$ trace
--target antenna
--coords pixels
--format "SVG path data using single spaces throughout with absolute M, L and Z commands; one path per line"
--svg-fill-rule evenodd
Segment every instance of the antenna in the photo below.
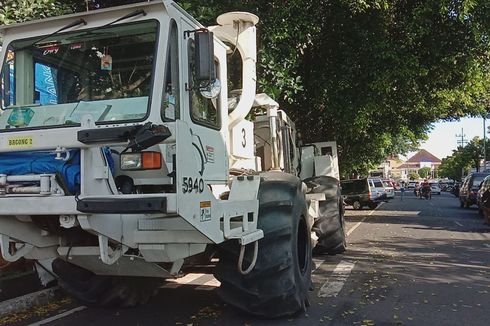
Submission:
M 457 134 L 454 136 L 461 139 L 457 139 L 457 142 L 458 146 L 465 147 L 463 146 L 469 142 L 465 139 L 466 136 L 463 131 L 463 128 L 461 128 L 461 134 L 459 135 Z

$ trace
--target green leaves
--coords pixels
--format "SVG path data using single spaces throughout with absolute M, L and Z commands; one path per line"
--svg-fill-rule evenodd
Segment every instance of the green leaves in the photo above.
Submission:
M 336 140 L 339 147 L 341 173 L 345 175 L 353 171 L 364 173 L 390 155 L 402 154 L 417 148 L 420 141 L 426 138 L 432 123 L 441 119 L 449 120 L 469 115 L 481 115 L 490 108 L 490 2 L 486 0 L 429 0 L 425 1 L 385 0 L 323 0 L 313 1 L 291 0 L 244 0 L 239 2 L 230 0 L 199 1 L 195 0 L 182 0 L 178 3 L 205 25 L 214 25 L 217 15 L 229 11 L 249 11 L 261 17 L 258 26 L 258 91 L 267 93 L 276 99 L 296 123 L 305 141 Z M 69 5 L 71 10 L 85 10 L 86 6 L 92 9 L 133 2 L 139 0 L 74 0 L 66 1 L 44 0 L 6 0 L 0 9 L 0 23 L 8 23 L 62 13 Z
M 463 171 L 465 175 L 474 167 L 478 172 L 481 169 L 480 162 L 483 158 L 483 140 L 477 137 L 476 137 L 463 147 L 459 146 L 457 150 L 454 150 L 452 155 L 442 159 L 442 163 L 439 168 L 439 176 L 446 177 L 456 180 L 461 180 Z M 490 144 L 487 140 L 486 145 L 486 152 L 490 154 Z
M 0 9 L 0 25 L 3 25 L 43 18 L 64 14 L 69 12 L 69 8 L 60 1 L 52 0 L 4 0 Z

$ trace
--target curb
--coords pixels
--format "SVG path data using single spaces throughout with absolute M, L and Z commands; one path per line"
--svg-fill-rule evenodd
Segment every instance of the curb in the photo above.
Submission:
M 0 302 L 0 316 L 14 313 L 23 310 L 28 309 L 36 305 L 48 304 L 57 297 L 57 293 L 60 287 L 56 286 L 51 288 L 31 293 L 15 298 L 7 300 Z

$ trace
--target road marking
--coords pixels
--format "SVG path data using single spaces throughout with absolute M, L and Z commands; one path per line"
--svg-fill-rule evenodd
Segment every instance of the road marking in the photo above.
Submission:
M 490 248 L 490 244 L 483 244 L 484 246 Z
M 463 224 L 460 223 L 456 221 L 454 221 L 455 224 L 461 227 L 463 227 Z
M 355 265 L 354 263 L 349 262 L 345 261 L 341 261 L 336 267 L 330 276 L 322 286 L 318 292 L 318 297 L 336 297 L 343 287 L 351 272 Z
M 452 263 L 436 262 L 426 263 L 417 261 L 413 261 L 405 260 L 400 262 L 400 266 L 408 265 L 412 265 L 417 267 L 418 268 L 423 267 L 427 267 L 432 269 L 437 267 L 438 268 L 448 268 L 461 267 L 471 269 L 482 270 L 486 270 L 490 271 L 490 266 L 486 266 L 485 264 L 479 265 L 470 264 Z
M 367 215 L 359 222 L 354 225 L 346 234 L 346 236 L 348 236 L 356 229 L 362 224 L 367 217 L 372 215 L 374 212 L 376 210 L 384 204 L 384 202 L 381 202 L 380 205 L 379 205 Z
M 78 307 L 62 313 L 48 318 L 31 324 L 28 326 L 37 326 L 46 324 L 59 319 L 63 318 L 67 316 L 86 309 L 88 308 L 85 306 L 80 306 Z
M 176 279 L 169 280 L 163 285 L 159 288 L 166 289 L 175 289 L 185 285 L 194 285 L 196 290 L 208 290 L 206 291 L 212 290 L 220 286 L 221 283 L 211 274 L 199 273 L 189 273 L 183 277 Z
M 164 284 L 161 288 L 177 288 L 183 285 L 191 284 L 195 284 L 193 282 L 202 277 L 206 275 L 207 274 L 199 273 L 189 273 L 183 277 L 177 279 L 169 280 L 168 283 Z M 201 284 L 196 284 L 199 285 Z
M 313 274 L 325 261 L 326 260 L 322 259 L 312 258 L 313 264 L 314 262 L 315 267 L 312 271 Z
M 208 291 L 213 290 L 218 287 L 219 287 L 221 283 L 216 279 L 213 277 L 212 279 L 195 288 L 197 290 L 203 290 Z

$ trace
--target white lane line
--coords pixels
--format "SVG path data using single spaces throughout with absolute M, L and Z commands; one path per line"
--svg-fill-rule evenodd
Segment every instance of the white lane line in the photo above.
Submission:
M 51 317 L 37 322 L 33 323 L 27 326 L 37 326 L 46 324 L 59 319 L 63 318 L 67 316 L 86 309 L 88 308 L 85 306 L 80 306 L 76 308 L 75 308 L 57 315 Z
M 384 203 L 385 202 L 381 202 L 380 205 L 379 205 L 367 215 L 359 222 L 354 225 L 348 232 L 347 230 L 346 236 L 348 236 L 356 229 L 362 224 L 367 217 L 372 215 L 376 209 L 377 209 L 383 205 Z
M 343 287 L 351 272 L 355 265 L 354 263 L 349 262 L 345 261 L 341 261 L 336 267 L 330 276 L 318 291 L 318 297 L 336 297 Z
M 463 227 L 463 224 L 460 223 L 456 221 L 454 221 L 455 224 L 461 227 Z
M 210 280 L 195 288 L 197 290 L 204 290 L 208 291 L 213 290 L 218 287 L 219 287 L 221 283 L 216 279 L 213 277 L 214 278 Z
M 179 287 L 184 284 L 192 284 L 193 281 L 201 277 L 206 274 L 198 273 L 190 273 L 184 276 L 184 277 L 172 280 L 169 280 L 168 283 L 164 284 L 161 288 L 175 288 Z
M 313 274 L 325 261 L 326 260 L 322 259 L 312 258 L 313 263 L 315 264 L 315 268 L 312 271 Z
M 163 285 L 159 288 L 168 289 L 175 289 L 180 287 L 184 285 L 196 285 L 195 290 L 212 290 L 220 286 L 221 283 L 210 274 L 198 273 L 190 273 L 182 277 L 177 279 L 169 280 Z

